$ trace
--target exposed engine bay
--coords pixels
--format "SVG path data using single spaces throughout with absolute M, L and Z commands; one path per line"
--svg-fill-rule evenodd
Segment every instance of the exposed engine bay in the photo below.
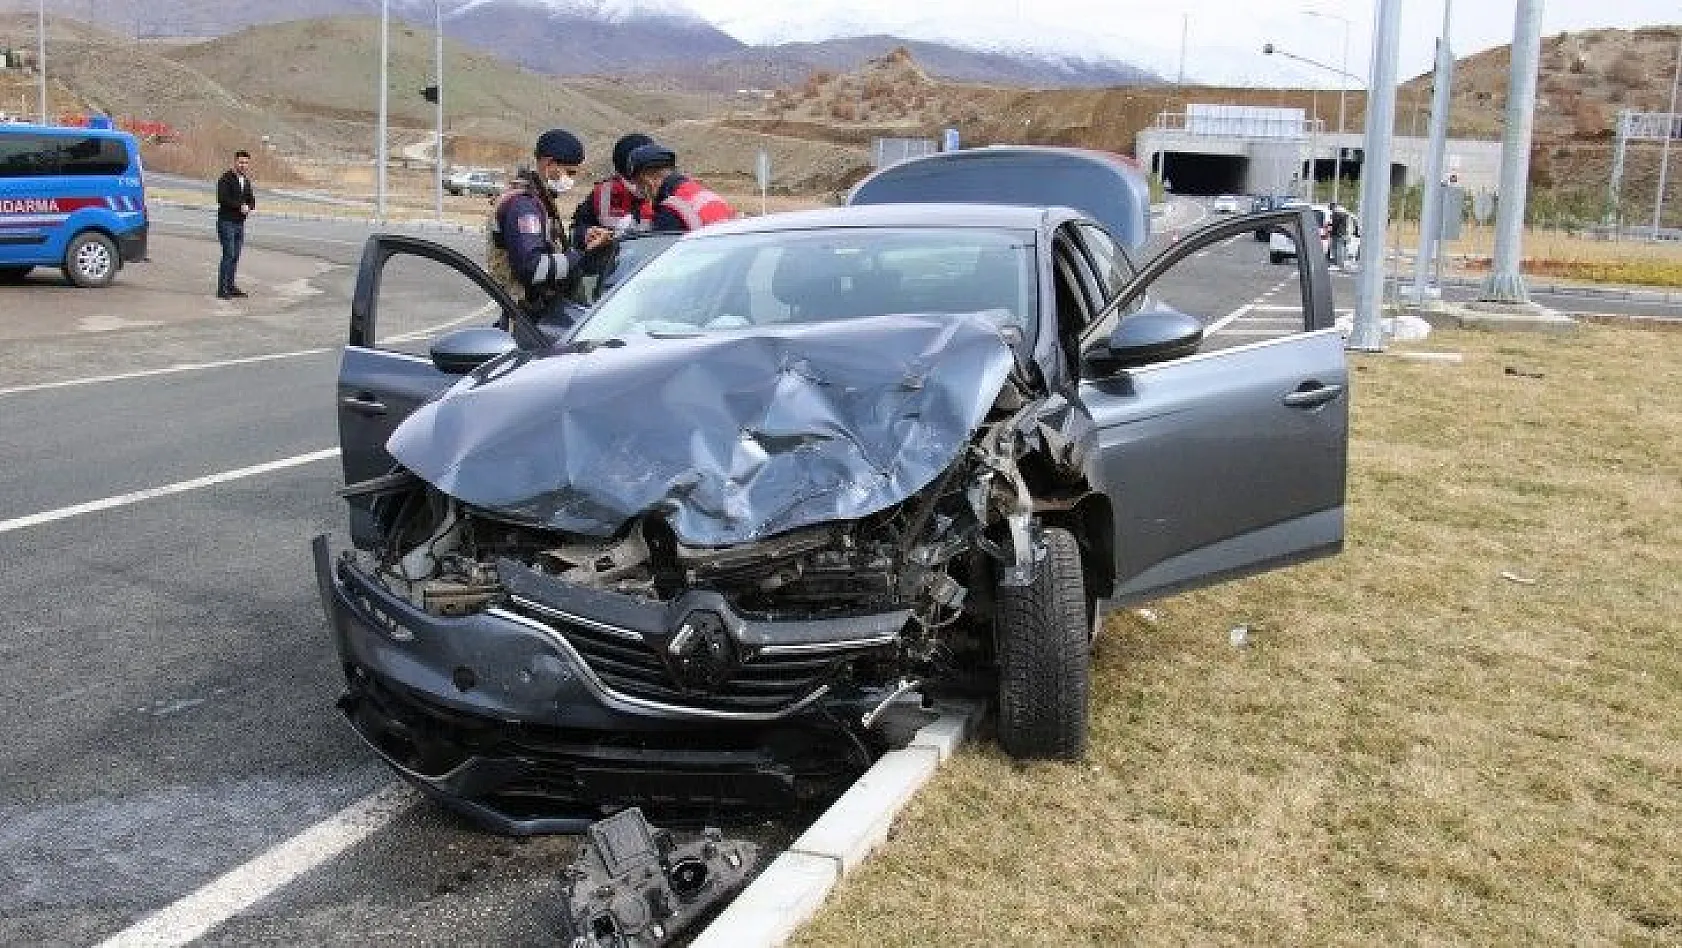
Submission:
M 456 500 L 406 471 L 347 488 L 345 494 L 376 494 L 383 546 L 356 554 L 359 567 L 418 609 L 436 616 L 465 616 L 490 608 L 528 605 L 545 612 L 541 589 L 603 592 L 649 604 L 668 604 L 701 591 L 721 596 L 729 614 L 751 622 L 806 621 L 841 629 L 851 619 L 872 618 L 871 635 L 799 643 L 817 657 L 848 659 L 825 669 L 860 687 L 906 692 L 916 683 L 958 679 L 986 668 L 992 650 L 988 626 L 990 590 L 1033 562 L 1030 528 L 1037 498 L 1075 498 L 1081 492 L 1078 440 L 1041 422 L 1044 402 L 1028 403 L 1015 384 L 1007 384 L 968 446 L 934 481 L 902 502 L 859 519 L 801 527 L 755 542 L 714 548 L 684 544 L 657 511 L 634 518 L 610 538 L 570 534 Z M 687 622 L 664 648 L 673 657 L 730 647 L 715 641 L 724 632 Z M 569 636 L 585 657 L 612 666 L 604 643 L 580 630 Z M 698 683 L 674 667 L 680 685 Z M 626 684 L 626 677 L 606 673 L 609 683 Z M 819 655 L 826 644 L 845 654 Z M 737 641 L 750 654 L 756 643 Z M 578 619 L 571 605 L 562 614 Z

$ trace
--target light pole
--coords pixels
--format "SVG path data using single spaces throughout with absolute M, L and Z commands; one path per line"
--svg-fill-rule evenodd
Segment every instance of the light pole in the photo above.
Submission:
M 1339 143 L 1334 158 L 1334 181 L 1331 199 L 1333 203 L 1339 202 L 1343 151 L 1342 137 L 1345 132 L 1345 84 L 1340 81 L 1339 93 L 1338 126 Z M 1343 27 L 1342 74 L 1349 77 L 1348 66 L 1351 20 L 1341 15 L 1315 10 L 1303 10 L 1305 15 L 1320 17 L 1340 21 Z
M 1288 52 L 1271 43 L 1266 43 L 1263 47 L 1264 54 L 1277 55 L 1321 69 L 1360 83 L 1363 78 L 1345 70 L 1331 66 L 1311 58 Z M 1339 196 L 1337 183 L 1341 176 L 1341 161 L 1342 147 L 1340 139 L 1336 161 L 1334 165 L 1334 186 L 1332 200 L 1337 201 Z M 1339 112 L 1339 133 L 1344 132 L 1344 106 L 1343 91 L 1340 87 Z M 1347 60 L 1347 44 L 1344 54 Z
M 434 176 L 435 204 L 435 220 L 443 220 L 443 186 L 442 181 L 445 165 L 444 152 L 443 97 L 443 41 L 441 7 L 442 0 L 435 0 L 435 155 L 436 172 Z
M 1529 153 L 1533 137 L 1537 79 L 1539 67 L 1542 0 L 1517 0 L 1514 35 L 1511 52 L 1508 98 L 1503 143 L 1496 225 L 1496 239 L 1491 271 L 1480 290 L 1479 301 L 1522 306 L 1532 306 L 1520 268 L 1529 166 Z
M 1679 40 L 1676 65 L 1674 73 L 1668 111 L 1665 121 L 1666 126 L 1661 153 L 1661 162 L 1651 230 L 1649 237 L 1653 242 L 1658 239 L 1664 195 L 1667 183 L 1670 140 L 1673 136 L 1676 118 L 1678 87 L 1682 82 L 1682 41 Z
M 382 0 L 380 24 L 380 55 L 376 157 L 376 207 L 377 219 L 382 225 L 386 219 L 387 124 L 388 118 L 389 1 Z
M 1359 351 L 1382 351 L 1384 347 L 1381 313 L 1390 203 L 1390 172 L 1396 97 L 1396 78 L 1401 0 L 1378 0 L 1373 41 L 1372 69 L 1366 113 L 1360 218 L 1364 223 L 1353 325 L 1346 347 Z
M 1450 36 L 1452 0 L 1444 0 L 1443 27 L 1437 46 L 1433 95 L 1420 222 L 1420 231 L 1413 284 L 1413 301 L 1416 306 L 1425 307 L 1427 275 L 1438 250 L 1439 234 L 1445 210 L 1441 205 L 1444 192 L 1442 180 L 1454 65 Z
M 42 125 L 48 124 L 48 112 L 46 70 L 46 37 L 45 0 L 38 0 L 38 49 L 37 62 L 39 109 L 39 118 Z

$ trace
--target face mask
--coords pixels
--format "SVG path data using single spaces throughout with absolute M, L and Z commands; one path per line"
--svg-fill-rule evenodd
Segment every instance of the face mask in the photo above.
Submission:
M 560 195 L 570 191 L 575 187 L 575 181 L 571 176 L 563 175 L 556 179 L 552 179 L 547 182 L 549 192 L 553 195 Z

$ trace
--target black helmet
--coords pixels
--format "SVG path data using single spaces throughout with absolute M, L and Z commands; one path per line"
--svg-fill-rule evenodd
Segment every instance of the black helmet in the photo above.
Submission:
M 676 155 L 672 150 L 658 144 L 652 143 L 634 148 L 626 158 L 627 174 L 634 175 L 653 168 L 671 168 L 676 166 Z
M 585 155 L 583 144 L 575 135 L 564 129 L 555 128 L 542 133 L 537 140 L 534 150 L 534 156 L 538 158 L 549 158 L 565 164 L 575 165 L 583 163 Z
M 631 152 L 640 147 L 646 145 L 654 144 L 654 140 L 650 136 L 640 133 L 631 133 L 622 137 L 615 143 L 612 153 L 612 159 L 614 170 L 621 175 L 627 177 L 631 175 L 628 165 L 628 159 Z

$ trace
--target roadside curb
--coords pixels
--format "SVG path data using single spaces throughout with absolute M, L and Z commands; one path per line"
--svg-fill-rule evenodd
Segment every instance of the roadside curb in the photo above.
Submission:
M 450 233 L 477 233 L 479 228 L 469 225 L 452 222 L 421 219 L 391 219 L 381 225 L 370 215 L 357 216 L 343 215 L 309 214 L 290 212 L 264 212 L 262 217 L 271 219 L 350 223 L 379 227 Z M 169 199 L 154 199 L 149 202 L 158 206 L 181 210 L 214 211 L 214 205 L 192 203 Z
M 1601 299 L 1672 304 L 1682 304 L 1682 292 L 1619 286 L 1605 286 L 1545 283 L 1527 280 L 1528 291 L 1532 293 L 1591 297 Z M 1462 288 L 1476 288 L 1482 285 L 1482 279 L 1463 277 L 1444 277 L 1439 281 L 1440 285 Z
M 863 863 L 872 851 L 887 839 L 893 820 L 923 785 L 972 733 L 986 711 L 981 701 L 936 701 L 939 718 L 919 731 L 907 747 L 884 755 L 690 943 L 691 948 L 756 948 L 782 945 L 817 913 L 840 880 Z

